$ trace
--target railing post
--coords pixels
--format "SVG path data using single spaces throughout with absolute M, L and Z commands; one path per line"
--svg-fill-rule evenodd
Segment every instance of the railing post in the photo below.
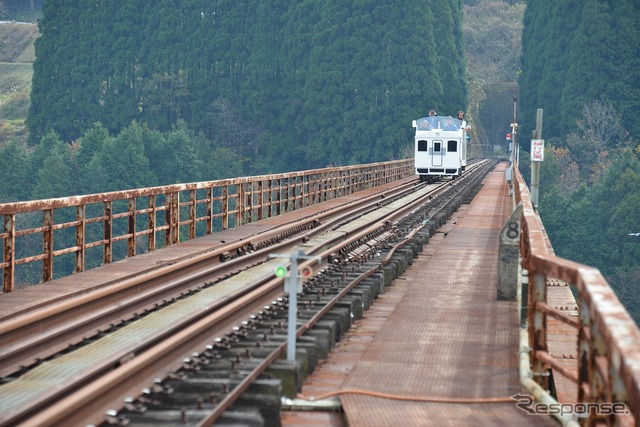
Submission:
M 266 182 L 266 194 L 267 214 L 267 218 L 269 218 L 273 216 L 274 209 L 273 208 L 273 181 L 274 180 L 270 179 Z
M 280 215 L 281 211 L 281 203 L 282 179 L 277 179 L 277 182 L 275 188 L 275 195 L 276 199 L 275 202 L 275 214 L 276 216 Z
M 578 294 L 579 314 L 579 319 L 580 323 L 578 333 L 578 402 L 586 402 L 591 401 L 590 380 L 590 362 L 591 358 L 590 341 L 590 316 L 589 309 L 584 303 L 584 301 L 580 294 Z
M 165 235 L 165 247 L 179 242 L 179 224 L 180 220 L 179 197 L 179 191 L 173 191 L 167 194 L 166 193 L 165 212 L 166 223 L 168 227 L 167 233 Z
M 80 272 L 84 271 L 85 267 L 85 246 L 86 210 L 86 205 L 80 205 L 76 207 L 76 220 L 78 223 L 76 226 L 76 246 L 78 246 L 75 255 L 75 272 Z
M 43 254 L 46 257 L 43 259 L 42 280 L 44 282 L 52 281 L 53 276 L 53 221 L 54 221 L 52 209 L 45 209 L 43 212 L 43 225 L 44 229 L 43 234 Z
M 196 220 L 197 216 L 196 214 L 197 198 L 196 191 L 197 190 L 193 189 L 189 191 L 190 206 L 189 204 L 189 239 L 195 239 L 196 235 Z
M 137 198 L 133 197 L 128 199 L 128 234 L 130 234 L 128 241 L 128 257 L 132 257 L 136 255 L 136 199 Z
M 113 221 L 112 212 L 112 201 L 104 202 L 104 240 L 105 240 L 103 252 L 103 260 L 104 264 L 112 263 L 112 247 L 113 243 L 112 228 Z
M 298 176 L 295 178 L 294 197 L 295 205 L 295 209 L 299 209 L 303 207 L 304 187 L 304 176 Z
M 589 308 L 585 303 L 583 298 L 579 293 L 578 297 L 580 325 L 578 332 L 578 402 L 585 403 L 629 403 L 629 394 L 619 374 L 618 368 L 616 368 L 609 358 L 614 357 L 611 353 L 607 351 L 606 344 L 595 323 L 591 321 L 591 316 Z M 598 425 L 602 424 L 613 425 L 610 415 L 590 411 L 587 425 Z
M 3 264 L 5 264 L 3 271 L 3 292 L 7 293 L 13 291 L 14 287 L 15 263 L 15 214 L 3 214 L 4 232 L 5 236 L 3 239 Z
M 206 234 L 213 234 L 213 196 L 214 192 L 213 191 L 213 187 L 208 187 L 206 195 L 207 199 L 206 210 L 206 214 L 207 218 L 206 223 Z
M 302 178 L 304 182 L 304 202 L 303 206 L 306 207 L 311 205 L 311 195 L 308 193 L 311 193 L 311 175 L 305 174 L 303 178 Z
M 590 402 L 596 403 L 611 402 L 610 390 L 609 365 L 607 358 L 607 352 L 606 345 L 597 325 L 591 322 L 590 329 L 590 346 L 589 365 L 590 397 Z M 598 421 L 607 421 L 608 416 L 591 411 L 589 418 L 591 425 L 599 425 Z
M 243 224 L 244 224 L 244 218 L 245 208 L 244 204 L 245 192 L 244 183 L 240 182 L 240 183 L 236 185 L 237 192 L 236 193 L 236 219 L 235 228 Z
M 285 212 L 289 212 L 292 211 L 291 202 L 291 177 L 286 178 L 285 195 Z
M 263 181 L 258 181 L 257 184 L 257 202 L 258 206 L 257 213 L 257 220 L 259 220 L 263 219 L 264 198 L 263 195 Z
M 148 207 L 149 211 L 147 216 L 148 230 L 149 231 L 148 238 L 148 251 L 154 251 L 156 248 L 156 200 L 156 195 L 150 195 L 148 198 Z
M 253 222 L 254 205 L 253 203 L 254 191 L 255 189 L 253 181 L 246 183 L 248 191 L 246 191 L 246 209 L 247 213 L 245 223 L 249 223 Z
M 222 223 L 221 227 L 223 231 L 228 229 L 228 212 L 229 208 L 228 203 L 229 203 L 228 192 L 228 185 L 225 185 L 222 189 L 221 203 L 222 215 Z
M 546 276 L 542 273 L 530 271 L 530 277 L 529 290 L 530 294 L 529 299 L 532 309 L 529 310 L 529 330 L 530 344 L 532 355 L 532 369 L 536 382 L 547 391 L 548 385 L 549 374 L 546 366 L 542 360 L 538 358 L 537 353 L 539 351 L 547 352 L 547 321 L 546 314 L 537 309 L 537 303 L 546 303 Z
M 176 191 L 172 193 L 172 198 L 171 209 L 172 213 L 171 234 L 172 244 L 176 244 L 180 242 L 180 205 L 180 191 Z

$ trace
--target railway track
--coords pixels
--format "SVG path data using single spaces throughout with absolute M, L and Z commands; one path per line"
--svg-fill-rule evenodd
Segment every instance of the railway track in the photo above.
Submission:
M 448 203 L 477 183 L 491 166 L 487 163 L 477 163 L 460 179 L 435 186 L 411 185 L 355 202 L 341 209 L 324 212 L 264 233 L 208 249 L 197 255 L 130 278 L 87 295 L 10 318 L 0 324 L 3 347 L 0 353 L 0 372 L 4 377 L 0 386 L 0 425 L 26 424 L 31 425 L 149 425 L 160 419 L 195 425 L 213 425 L 286 350 L 285 336 L 287 299 L 282 290 L 282 279 L 274 276 L 276 260 L 269 260 L 269 253 L 299 251 L 318 258 L 307 262 L 319 273 L 306 283 L 300 298 L 298 338 L 313 327 L 361 283 L 380 272 L 380 267 L 432 217 L 441 213 Z M 359 307 L 350 306 L 347 317 Z

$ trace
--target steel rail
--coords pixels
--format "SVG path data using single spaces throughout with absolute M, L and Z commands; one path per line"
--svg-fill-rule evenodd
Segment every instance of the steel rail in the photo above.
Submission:
M 138 237 L 146 236 L 148 253 L 157 249 L 156 232 L 164 232 L 164 245 L 168 246 L 195 238 L 199 233 L 196 227 L 199 223 L 206 225 L 202 231 L 212 235 L 214 220 L 220 220 L 222 230 L 228 229 L 231 221 L 237 225 L 279 215 L 281 211 L 289 211 L 408 177 L 412 175 L 412 159 L 406 159 L 380 163 L 330 168 L 296 172 L 174 185 L 25 202 L 0 204 L 0 216 L 4 225 L 0 233 L 3 254 L 0 264 L 2 271 L 2 292 L 14 291 L 15 267 L 42 259 L 42 281 L 47 282 L 53 279 L 55 257 L 64 253 L 76 253 L 75 272 L 85 271 L 86 250 L 91 247 L 102 246 L 104 264 L 114 262 L 113 243 L 123 239 L 128 241 L 126 257 L 136 256 Z M 32 257 L 18 258 L 16 251 L 19 236 L 42 234 L 43 252 Z M 53 246 L 54 231 L 75 228 L 75 245 L 54 251 Z M 16 228 L 25 214 L 39 212 L 43 218 L 40 226 L 22 230 Z M 97 241 L 87 242 L 87 224 L 103 222 L 104 231 Z M 54 218 L 60 209 L 75 209 L 75 220 L 56 225 Z M 146 229 L 137 231 L 137 216 L 147 214 Z M 87 212 L 95 208 L 103 212 L 88 219 Z M 114 221 L 128 231 L 122 233 L 116 231 Z M 184 226 L 189 229 L 181 240 L 180 229 Z M 205 216 L 198 216 L 198 206 L 207 211 Z M 114 212 L 118 204 L 122 204 L 124 212 Z M 180 202 L 182 193 L 187 193 L 187 202 Z M 187 214 L 188 219 L 180 220 L 183 213 Z M 138 209 L 143 203 L 146 207 Z
M 195 426 L 199 427 L 210 427 L 249 387 L 266 369 L 286 351 L 288 343 L 282 343 L 261 363 L 257 366 L 229 393 L 215 407 L 211 412 Z M 343 298 L 360 283 L 378 271 L 381 267 L 377 266 L 364 272 L 350 282 L 321 309 L 301 326 L 297 330 L 296 334 L 298 338 L 305 332 L 311 328 Z M 385 224 L 394 221 L 412 211 L 418 206 L 422 205 L 434 195 L 438 195 L 446 191 L 449 187 L 441 186 L 430 193 L 397 211 L 390 217 L 385 219 Z M 381 265 L 387 265 L 396 251 L 409 243 L 424 224 L 423 224 L 410 231 L 406 238 L 394 246 L 382 261 Z M 325 260 L 335 251 L 348 246 L 348 243 L 343 243 L 339 248 L 335 247 L 316 255 Z M 359 239 L 368 234 L 369 229 L 361 231 L 354 239 Z M 307 260 L 300 265 L 312 265 L 317 261 Z M 432 217 L 437 216 L 444 207 L 432 212 Z
M 146 350 L 104 376 L 102 380 L 98 380 L 72 392 L 58 391 L 58 395 L 69 394 L 61 401 L 46 409 L 40 404 L 37 408 L 38 416 L 29 419 L 29 423 L 35 425 L 55 425 L 59 421 L 63 425 L 74 424 L 76 420 L 92 420 L 116 401 L 123 402 L 123 397 L 135 390 L 139 390 L 139 384 L 147 382 L 158 376 L 158 372 L 166 372 L 169 368 L 181 365 L 180 356 L 191 353 L 195 348 L 200 347 L 213 335 L 219 335 L 244 318 L 253 310 L 259 309 L 265 302 L 273 299 L 275 294 L 281 294 L 281 280 L 266 278 L 267 282 L 261 285 L 255 284 L 240 297 L 242 304 L 237 301 L 229 301 L 214 310 L 213 315 L 201 317 L 186 323 L 186 329 L 170 337 L 156 338 L 160 345 Z M 341 242 L 327 249 L 327 242 L 320 243 L 312 251 L 326 248 L 322 255 L 324 260 L 332 253 L 341 249 L 381 228 L 388 228 L 389 222 L 415 208 L 412 204 L 396 209 L 374 223 L 360 226 L 360 231 L 347 233 L 338 233 L 332 240 Z M 421 204 L 430 197 L 429 193 L 418 198 L 413 204 Z M 82 379 L 77 385 L 84 384 L 89 379 Z M 263 299 L 256 301 L 257 295 L 262 295 Z M 118 399 L 109 401 L 116 394 Z M 245 309 L 250 304 L 254 309 Z M 180 349 L 173 347 L 181 345 Z M 195 341 L 201 342 L 196 346 Z
M 214 281 L 239 268 L 238 264 L 250 264 L 264 261 L 268 251 L 285 250 L 343 221 L 349 216 L 375 208 L 382 196 L 388 201 L 413 191 L 415 183 L 408 183 L 401 186 L 359 199 L 295 222 L 274 227 L 263 233 L 246 237 L 238 241 L 203 250 L 187 257 L 119 281 L 110 286 L 104 286 L 92 292 L 12 318 L 0 323 L 0 335 L 3 341 L 3 348 L 0 352 L 0 376 L 6 376 L 39 359 L 43 359 L 70 345 L 97 334 L 124 319 L 135 317 L 137 313 L 155 309 L 163 299 L 170 299 L 203 286 L 203 282 Z M 305 234 L 272 244 L 267 248 L 250 252 L 232 261 L 220 262 L 219 258 L 229 252 L 249 247 L 259 247 L 263 244 L 293 231 L 307 228 Z M 24 336 L 32 337 L 24 341 Z

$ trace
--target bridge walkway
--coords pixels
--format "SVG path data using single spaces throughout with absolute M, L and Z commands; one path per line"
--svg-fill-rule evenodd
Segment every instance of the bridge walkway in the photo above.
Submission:
M 373 306 L 356 326 L 346 342 L 333 352 L 332 358 L 307 380 L 302 391 L 307 397 L 344 389 L 367 390 L 371 395 L 343 394 L 341 400 L 347 424 L 351 427 L 405 425 L 419 426 L 538 425 L 558 425 L 551 417 L 528 414 L 516 406 L 516 401 L 509 397 L 522 392 L 518 371 L 519 317 L 517 302 L 496 300 L 498 234 L 514 209 L 505 180 L 505 165 L 501 164 L 489 174 L 482 189 L 469 205 L 463 205 L 436 234 L 407 271 Z M 283 425 L 297 425 L 302 419 L 305 425 L 340 425 L 334 414 L 324 418 L 296 413 L 283 413 Z M 404 401 L 378 397 L 375 393 L 443 400 L 439 402 Z M 489 400 L 493 398 L 507 398 L 497 403 L 453 403 L 458 399 Z

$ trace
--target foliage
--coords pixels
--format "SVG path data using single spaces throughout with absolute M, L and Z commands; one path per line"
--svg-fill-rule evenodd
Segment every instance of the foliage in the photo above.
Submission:
M 4 145 L 0 143 L 0 182 L 3 183 L 0 187 L 0 203 L 18 200 L 25 200 L 29 198 L 28 183 L 30 179 L 29 172 L 29 155 L 25 144 L 13 139 L 8 144 Z
M 632 134 L 637 134 L 640 129 L 640 120 L 635 112 L 640 94 L 640 31 L 637 24 L 640 20 L 640 8 L 635 0 L 560 0 L 553 2 L 528 1 L 524 17 L 522 73 L 520 77 L 523 131 L 527 136 L 534 127 L 535 108 L 543 108 L 545 112 L 545 134 L 549 137 L 563 137 L 576 130 L 575 123 L 576 112 L 580 112 L 587 103 L 596 100 L 615 104 L 626 128 Z
M 633 138 L 640 130 L 640 120 L 636 112 L 640 91 L 640 8 L 635 0 L 561 0 L 553 2 L 542 2 L 529 0 L 524 16 L 522 73 L 520 77 L 521 93 L 521 135 L 528 135 L 534 126 L 536 108 L 543 108 L 545 116 L 543 125 L 545 140 L 552 141 L 551 158 L 553 164 L 542 166 L 542 176 L 540 212 L 556 251 L 565 257 L 598 267 L 606 276 L 636 319 L 640 318 L 640 309 L 637 294 L 625 280 L 636 277 L 640 271 L 640 239 L 628 234 L 640 231 L 637 212 L 640 207 L 640 173 L 638 143 Z
M 640 162 L 636 156 L 630 156 L 628 149 L 616 153 L 611 165 L 603 175 L 602 180 L 591 186 L 583 185 L 571 193 L 562 192 L 560 185 L 556 185 L 546 192 L 540 204 L 540 211 L 543 221 L 558 254 L 570 259 L 600 268 L 604 274 L 609 275 L 638 270 L 640 266 L 640 240 L 631 234 L 640 232 L 640 217 L 636 214 L 640 206 Z M 566 219 L 575 218 L 571 222 Z
M 495 144 L 507 149 L 505 134 L 510 132 L 509 124 L 513 121 L 513 98 L 518 95 L 517 81 L 520 67 L 522 22 L 525 6 L 523 1 L 485 0 L 483 1 L 465 2 L 464 13 L 464 29 L 465 53 L 468 68 L 469 90 L 469 110 L 466 115 L 473 123 L 474 143 L 480 144 L 480 153 L 490 152 Z
M 9 120 L 21 119 L 26 117 L 29 106 L 29 94 L 28 90 L 24 89 L 18 91 L 14 91 L 8 94 L 0 103 L 0 117 Z
M 37 159 L 41 165 L 34 170 L 35 184 L 32 194 L 32 199 L 41 199 L 48 198 L 52 195 L 63 196 L 71 195 L 70 191 L 72 188 L 71 182 L 70 155 L 67 145 L 62 142 L 55 134 L 50 134 L 45 137 L 50 140 L 47 144 L 43 146 L 42 158 Z
M 244 163 L 263 172 L 313 168 L 327 165 L 386 160 L 399 154 L 398 140 L 410 140 L 410 122 L 432 106 L 453 113 L 468 104 L 462 34 L 462 0 L 431 0 L 389 5 L 371 0 L 352 2 L 260 2 L 253 0 L 208 2 L 163 0 L 154 3 L 97 1 L 90 9 L 75 1 L 51 0 L 44 4 L 40 26 L 41 36 L 37 41 L 30 109 L 27 120 L 31 145 L 37 145 L 44 134 L 54 129 L 67 143 L 77 139 L 98 120 L 112 134 L 117 134 L 134 120 L 141 125 L 167 133 L 182 119 L 195 133 L 207 135 L 212 150 L 233 145 Z
M 548 146 L 541 172 L 542 199 L 539 208 L 541 217 L 556 251 L 560 256 L 599 268 L 607 278 L 635 318 L 640 318 L 640 306 L 629 303 L 637 300 L 637 292 L 629 288 L 622 278 L 632 277 L 640 271 L 640 239 L 634 234 L 640 232 L 640 217 L 636 214 L 640 209 L 640 158 L 612 106 L 605 103 L 591 102 L 577 121 L 577 131 L 568 135 L 565 145 L 557 137 L 550 141 L 567 148 Z M 622 295 L 631 296 L 628 302 Z
M 133 122 L 116 135 L 112 135 L 101 123 L 95 123 L 73 144 L 64 144 L 56 133 L 49 132 L 35 148 L 29 147 L 19 138 L 11 137 L 4 143 L 0 141 L 0 182 L 12 184 L 0 186 L 0 203 L 14 201 L 60 197 L 76 194 L 88 194 L 179 183 L 229 178 L 245 175 L 247 165 L 251 163 L 241 151 L 229 146 L 212 147 L 210 141 L 202 134 L 196 134 L 188 128 L 186 122 L 180 121 L 171 131 L 161 132 Z

